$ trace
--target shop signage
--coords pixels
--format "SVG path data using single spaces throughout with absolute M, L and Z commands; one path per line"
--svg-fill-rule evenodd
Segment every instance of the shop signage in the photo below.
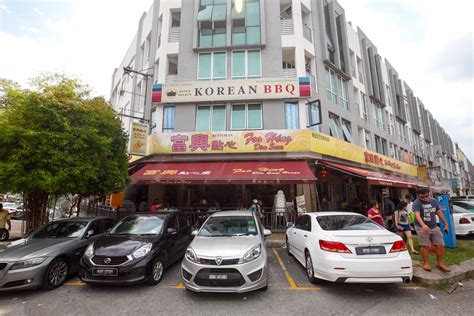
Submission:
M 166 84 L 154 84 L 152 88 L 152 103 L 206 102 L 213 101 L 275 99 L 282 99 L 306 97 L 311 97 L 311 91 L 309 77 L 301 77 L 299 78 L 269 78 L 226 80 L 181 82 Z
M 146 150 L 148 135 L 148 126 L 149 125 L 137 122 L 133 122 L 131 132 L 130 139 L 130 148 L 129 152 L 131 155 L 144 156 L 146 155 Z

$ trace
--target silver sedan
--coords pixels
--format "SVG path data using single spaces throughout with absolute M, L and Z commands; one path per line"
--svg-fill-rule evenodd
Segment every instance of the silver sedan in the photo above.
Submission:
M 187 249 L 185 257 L 182 263 L 182 276 L 185 287 L 190 290 L 198 292 L 235 292 L 240 293 L 260 289 L 266 289 L 268 285 L 268 265 L 265 244 L 265 237 L 270 235 L 271 231 L 264 229 L 259 219 L 251 211 L 225 211 L 213 214 L 208 218 L 199 231 L 192 232 L 195 237 Z

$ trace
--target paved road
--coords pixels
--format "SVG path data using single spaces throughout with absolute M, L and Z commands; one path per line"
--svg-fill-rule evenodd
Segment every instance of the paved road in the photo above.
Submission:
M 40 290 L 0 294 L 0 315 L 167 315 L 250 315 L 254 314 L 265 315 L 311 315 L 320 314 L 325 315 L 358 314 L 369 315 L 398 314 L 437 315 L 474 315 L 474 280 L 465 281 L 463 286 L 451 295 L 444 290 L 426 289 L 413 284 L 405 285 L 400 284 L 376 285 L 339 284 L 322 282 L 315 286 L 310 284 L 306 279 L 304 269 L 297 264 L 294 259 L 287 256 L 284 249 L 269 250 L 270 280 L 269 290 L 243 294 L 214 294 L 194 293 L 184 290 L 180 284 L 179 271 L 179 263 L 167 270 L 163 280 L 158 286 L 102 287 L 94 287 L 82 284 L 77 278 L 72 278 L 65 286 L 53 291 L 44 291 Z

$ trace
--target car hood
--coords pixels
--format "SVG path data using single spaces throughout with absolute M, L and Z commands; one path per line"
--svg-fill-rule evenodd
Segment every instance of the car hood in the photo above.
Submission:
M 21 259 L 27 259 L 37 257 L 50 256 L 54 256 L 57 251 L 73 244 L 78 240 L 75 238 L 26 238 L 11 242 L 10 242 L 0 249 L 0 260 L 9 261 L 13 261 Z
M 142 246 L 148 243 L 153 241 L 157 237 L 145 236 L 126 236 L 106 235 L 99 239 L 94 242 L 94 254 L 100 256 L 126 256 L 132 254 L 136 250 Z
M 195 252 L 198 257 L 208 257 L 212 258 L 216 257 L 229 258 L 240 258 L 253 247 L 262 242 L 259 236 L 244 236 L 222 237 L 204 237 L 196 236 L 190 246 Z

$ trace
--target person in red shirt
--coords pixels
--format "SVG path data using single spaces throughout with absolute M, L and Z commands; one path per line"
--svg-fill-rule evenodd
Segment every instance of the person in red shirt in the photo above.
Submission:
M 157 199 L 156 198 L 152 204 L 151 204 L 149 209 L 150 211 L 150 213 L 157 213 L 157 211 L 161 206 L 161 204 L 159 204 L 159 200 Z
M 381 226 L 384 227 L 384 222 L 383 218 L 382 213 L 379 209 L 379 205 L 378 201 L 374 200 L 372 200 L 369 205 L 370 205 L 370 209 L 368 211 L 368 218 L 372 220 Z

